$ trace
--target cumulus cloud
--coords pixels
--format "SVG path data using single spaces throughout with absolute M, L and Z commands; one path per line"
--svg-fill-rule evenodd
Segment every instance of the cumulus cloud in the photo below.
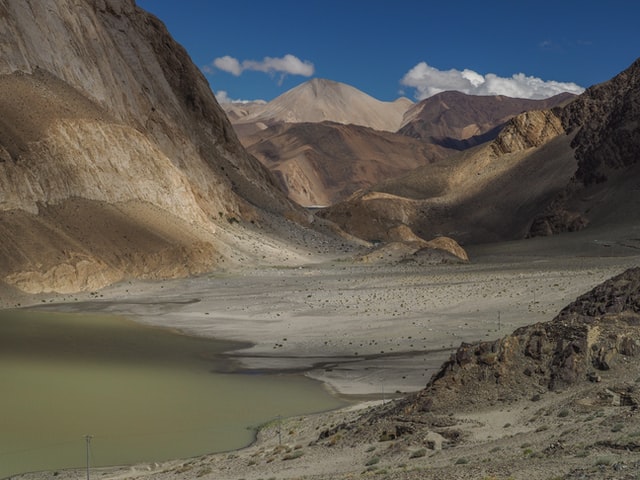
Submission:
M 579 94 L 585 89 L 574 83 L 547 81 L 518 72 L 510 77 L 501 77 L 491 73 L 483 75 L 469 69 L 459 70 L 455 69 L 447 70 L 440 70 L 429 65 L 425 62 L 421 62 L 408 71 L 401 80 L 402 85 L 415 88 L 416 92 L 415 96 L 419 101 L 444 91 L 454 90 L 473 95 L 503 95 L 518 98 L 538 99 L 547 98 L 563 92 Z
M 238 76 L 242 73 L 243 69 L 238 60 L 230 56 L 225 56 L 217 58 L 213 61 L 213 66 L 221 70 L 232 74 Z
M 231 56 L 225 56 L 217 58 L 212 62 L 212 66 L 220 70 L 239 76 L 246 70 L 257 71 L 273 74 L 278 73 L 282 75 L 299 75 L 309 77 L 313 75 L 315 70 L 313 63 L 301 60 L 297 57 L 291 54 L 287 54 L 280 58 L 274 57 L 265 57 L 262 61 L 248 60 L 241 61 Z

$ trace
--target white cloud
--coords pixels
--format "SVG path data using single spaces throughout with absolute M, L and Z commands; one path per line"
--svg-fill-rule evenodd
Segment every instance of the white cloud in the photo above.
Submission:
M 419 101 L 444 91 L 454 90 L 473 95 L 503 95 L 518 98 L 540 99 L 549 97 L 564 92 L 579 94 L 585 89 L 574 83 L 547 81 L 520 73 L 515 74 L 510 77 L 500 77 L 491 73 L 483 75 L 469 69 L 461 70 L 453 69 L 444 71 L 430 66 L 425 62 L 421 62 L 408 71 L 401 80 L 401 84 L 416 89 L 415 96 Z
M 260 62 L 252 61 L 248 60 L 243 62 L 242 65 L 245 70 L 254 70 L 269 73 L 282 73 L 310 77 L 314 72 L 314 65 L 307 61 L 303 61 L 292 55 L 288 54 L 281 58 L 266 57 Z
M 216 100 L 217 98 L 218 103 L 223 104 L 233 103 L 236 104 L 259 103 L 267 103 L 263 100 L 251 100 L 233 99 L 228 96 L 228 92 L 224 90 L 220 90 L 215 93 Z
M 268 73 L 279 73 L 283 75 L 299 75 L 309 77 L 313 75 L 315 70 L 313 63 L 301 60 L 292 54 L 287 54 L 280 58 L 266 57 L 261 61 L 249 60 L 245 60 L 241 62 L 237 59 L 230 56 L 225 56 L 217 58 L 211 63 L 217 69 L 239 76 L 246 70 L 258 71 Z
M 243 69 L 238 60 L 230 56 L 225 56 L 217 58 L 213 61 L 213 66 L 221 70 L 232 74 L 235 76 L 239 76 L 242 72 Z

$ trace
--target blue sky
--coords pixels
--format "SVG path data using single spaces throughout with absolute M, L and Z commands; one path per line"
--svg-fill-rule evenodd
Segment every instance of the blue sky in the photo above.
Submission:
M 500 93 L 515 96 L 539 98 L 564 90 L 575 91 L 609 79 L 629 66 L 640 54 L 640 3 L 635 0 L 552 0 L 419 1 L 355 0 L 230 0 L 222 2 L 210 0 L 137 0 L 137 4 L 160 18 L 177 41 L 185 47 L 196 64 L 202 69 L 218 99 L 251 100 L 259 99 L 270 100 L 311 78 L 325 78 L 349 84 L 380 100 L 389 101 L 403 95 L 414 100 L 445 90 L 454 89 L 476 94 Z

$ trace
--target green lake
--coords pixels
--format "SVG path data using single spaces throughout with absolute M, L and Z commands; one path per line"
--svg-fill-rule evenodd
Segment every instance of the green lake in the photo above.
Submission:
M 89 454 L 91 467 L 167 460 L 235 449 L 250 444 L 256 427 L 280 415 L 289 416 L 329 410 L 344 405 L 319 384 L 299 375 L 234 373 L 233 365 L 222 354 L 241 345 L 184 335 L 169 330 L 144 326 L 116 316 L 53 313 L 40 311 L 8 310 L 0 313 L 0 479 L 16 473 L 86 466 L 87 435 L 91 435 Z

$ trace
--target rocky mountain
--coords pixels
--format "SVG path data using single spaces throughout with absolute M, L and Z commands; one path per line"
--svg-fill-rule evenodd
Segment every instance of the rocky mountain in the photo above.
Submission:
M 540 100 L 522 99 L 503 96 L 474 96 L 455 91 L 446 91 L 428 98 L 412 106 L 405 114 L 399 133 L 453 150 L 464 150 L 494 139 L 507 121 L 519 114 L 533 110 L 545 110 L 565 103 L 574 98 L 573 94 L 563 93 L 547 99 Z
M 640 192 L 638 180 L 640 174 L 640 58 L 627 69 L 609 81 L 589 88 L 573 102 L 561 111 L 564 129 L 573 137 L 571 144 L 578 163 L 574 178 L 544 211 L 534 219 L 530 236 L 545 235 L 580 229 L 588 224 L 612 226 L 630 224 L 639 220 Z
M 483 243 L 509 238 L 521 238 L 526 235 L 532 218 L 539 210 L 541 202 L 551 200 L 563 189 L 577 168 L 568 139 L 563 132 L 560 118 L 552 112 L 534 111 L 519 115 L 508 124 L 495 140 L 422 167 L 403 176 L 383 182 L 323 211 L 317 214 L 330 219 L 354 235 L 371 240 L 387 240 L 391 231 L 401 225 L 406 225 L 421 238 L 428 239 L 438 236 L 450 237 L 463 244 Z
M 356 191 L 374 185 L 382 179 L 398 176 L 447 155 L 447 150 L 409 137 L 356 125 L 348 125 L 325 121 L 318 123 L 285 123 L 273 125 L 251 136 L 243 137 L 242 142 L 249 152 L 257 158 L 280 180 L 282 187 L 291 199 L 305 206 L 327 206 L 343 200 Z
M 306 221 L 306 216 L 280 192 L 271 174 L 243 149 L 203 76 L 183 48 L 174 41 L 160 21 L 134 5 L 134 0 L 58 0 L 47 2 L 32 0 L 7 0 L 0 5 L 0 279 L 26 292 L 90 290 L 127 277 L 153 278 L 198 273 L 261 247 L 239 240 L 243 224 L 259 229 L 273 215 Z
M 640 197 L 637 180 L 640 167 L 637 161 L 640 151 L 638 140 L 638 61 L 611 81 L 591 88 L 566 106 L 544 111 L 526 112 L 511 119 L 494 140 L 421 168 L 404 176 L 378 184 L 321 213 L 355 235 L 370 239 L 387 237 L 390 229 L 402 224 L 409 226 L 418 236 L 426 239 L 441 235 L 450 237 L 463 244 L 481 243 L 578 230 L 589 224 L 595 227 L 629 226 L 638 220 Z
M 284 123 L 314 123 L 326 121 L 364 126 L 383 131 L 395 131 L 400 127 L 405 111 L 414 103 L 405 98 L 400 98 L 393 102 L 380 101 L 349 85 L 329 80 L 316 78 L 306 82 L 288 91 L 262 106 L 248 110 L 246 115 L 233 120 L 235 127 L 241 135 L 250 134 L 275 124 Z M 225 108 L 232 109 L 234 104 L 226 104 Z
M 277 99 L 261 107 L 249 104 L 226 104 L 225 108 L 245 147 L 280 179 L 290 198 L 303 205 L 329 205 L 344 200 L 357 190 L 370 187 L 381 181 L 407 173 L 410 168 L 417 168 L 494 138 L 508 119 L 526 110 L 541 109 L 564 102 L 573 95 L 565 94 L 544 100 L 516 99 L 502 96 L 484 97 L 467 95 L 459 92 L 445 92 L 414 105 L 404 114 L 402 127 L 395 133 L 385 131 L 398 124 L 381 127 L 377 120 L 380 104 L 351 87 L 324 80 L 313 80 L 285 94 L 289 103 Z M 348 111 L 330 117 L 346 125 L 331 125 L 318 121 L 327 117 L 326 112 L 337 111 L 326 106 L 330 99 L 333 106 L 349 107 Z M 246 121 L 256 115 L 266 118 L 270 115 L 287 121 L 267 127 L 264 122 L 254 123 Z M 301 126 L 293 112 L 296 108 L 303 110 L 308 121 Z M 323 92 L 322 98 L 308 98 L 302 94 L 315 89 Z M 367 102 L 350 102 L 347 98 L 368 98 Z M 398 119 L 385 113 L 385 119 Z M 372 127 L 367 129 L 356 125 L 357 123 Z M 398 101 L 392 104 L 399 107 L 402 102 Z M 280 115 L 285 110 L 289 115 Z

